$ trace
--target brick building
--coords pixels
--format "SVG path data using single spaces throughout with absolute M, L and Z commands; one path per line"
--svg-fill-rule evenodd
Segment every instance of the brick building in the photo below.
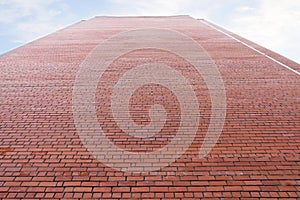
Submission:
M 249 198 L 272 197 L 296 198 L 300 196 L 300 78 L 300 65 L 284 57 L 204 20 L 197 20 L 187 16 L 167 17 L 98 17 L 72 25 L 0 56 L 0 198 L 79 198 L 166 199 L 182 198 L 186 199 L 215 198 Z

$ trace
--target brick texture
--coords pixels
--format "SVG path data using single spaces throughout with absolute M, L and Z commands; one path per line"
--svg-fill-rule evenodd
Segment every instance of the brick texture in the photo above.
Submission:
M 185 16 L 172 17 L 133 17 L 126 18 L 110 17 L 96 17 L 87 21 L 82 21 L 10 52 L 0 57 L 0 199 L 40 198 L 45 199 L 63 198 L 128 199 L 171 199 L 180 198 L 187 199 L 214 198 L 298 198 L 300 194 L 300 79 L 298 75 L 210 27 L 202 21 Z M 169 119 L 165 129 L 152 139 L 138 140 L 127 135 L 118 128 L 109 112 L 110 83 L 117 81 L 119 76 L 131 67 L 131 63 L 140 64 L 150 61 L 165 63 L 177 70 L 193 81 L 193 88 L 197 97 L 201 111 L 200 127 L 190 148 L 174 163 L 157 171 L 138 174 L 118 171 L 108 167 L 99 161 L 89 152 L 80 139 L 76 130 L 72 114 L 72 88 L 80 65 L 92 49 L 112 35 L 128 30 L 149 27 L 174 29 L 190 37 L 200 44 L 209 54 L 219 70 L 225 84 L 227 105 L 227 114 L 222 134 L 212 151 L 203 160 L 197 157 L 209 123 L 211 105 L 208 90 L 203 80 L 188 63 L 174 55 L 155 49 L 134 51 L 120 57 L 110 66 L 110 70 L 102 77 L 97 89 L 96 100 L 98 119 L 110 139 L 120 148 L 132 151 L 156 151 L 171 141 L 180 123 L 179 104 L 171 90 L 157 85 L 149 85 L 143 89 L 137 90 L 131 100 L 137 105 L 144 105 L 130 109 L 136 124 L 144 125 L 149 123 L 148 108 L 156 102 L 166 107 Z M 228 32 L 234 36 L 282 62 L 296 70 L 300 69 L 298 64 L 240 37 Z M 165 97 L 157 100 L 155 96 Z

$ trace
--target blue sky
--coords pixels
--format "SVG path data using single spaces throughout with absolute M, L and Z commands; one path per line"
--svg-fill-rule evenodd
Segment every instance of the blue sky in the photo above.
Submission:
M 80 1 L 72 0 L 0 0 L 0 55 L 10 50 L 69 25 L 81 20 L 103 15 L 123 16 L 130 15 L 172 15 L 187 14 L 196 18 L 204 18 L 223 27 L 281 54 L 299 63 L 300 63 L 300 47 L 299 43 L 300 35 L 300 0 L 215 0 L 135 0 L 85 0 Z

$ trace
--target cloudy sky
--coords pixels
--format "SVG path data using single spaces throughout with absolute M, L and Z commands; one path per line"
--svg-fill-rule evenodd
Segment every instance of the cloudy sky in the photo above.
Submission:
M 227 29 L 283 55 L 299 63 L 300 63 L 300 44 L 298 40 L 300 39 L 300 0 L 210 0 L 88 0 L 13 0 L 0 0 L 0 55 L 21 45 L 81 20 L 91 18 L 97 15 L 115 15 L 119 16 L 132 15 L 172 15 L 187 14 L 196 18 L 204 18 Z

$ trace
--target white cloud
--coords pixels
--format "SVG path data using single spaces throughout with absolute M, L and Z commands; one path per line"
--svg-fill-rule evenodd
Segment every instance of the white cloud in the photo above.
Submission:
M 42 22 L 34 22 L 30 23 L 18 23 L 16 27 L 17 30 L 21 33 L 16 40 L 13 41 L 19 43 L 24 43 L 32 40 L 36 38 L 36 37 L 40 37 L 48 33 L 51 33 L 61 27 L 59 26 L 52 25 L 50 26 Z
M 55 1 L 51 0 L 46 1 L 34 0 L 1 0 L 0 3 L 1 15 L 4 16 L 0 18 L 0 22 L 3 23 L 12 23 L 16 21 L 25 17 L 27 17 L 35 15 L 36 13 L 40 13 L 43 9 Z
M 300 62 L 300 58 L 299 54 L 300 50 L 298 43 L 300 32 L 300 1 L 290 0 L 281 1 L 267 0 L 262 0 L 261 3 L 257 9 L 253 9 L 248 13 L 240 13 L 233 17 L 231 24 L 233 31 L 270 49 L 276 51 L 293 59 Z
M 3 26 L 10 26 L 10 32 L 15 35 L 14 42 L 23 43 L 28 42 L 49 33 L 54 31 L 61 27 L 65 26 L 65 21 L 56 19 L 60 14 L 66 10 L 66 5 L 62 4 L 60 6 L 56 6 L 55 9 L 51 9 L 51 4 L 59 2 L 56 0 L 49 0 L 45 1 L 41 0 L 0 0 L 0 12 L 3 17 L 0 18 L 0 23 Z
M 255 8 L 247 6 L 240 6 L 242 7 L 238 7 L 237 10 L 240 12 L 245 12 L 254 11 L 255 9 Z
M 111 0 L 109 1 L 115 5 L 114 13 L 112 14 L 119 15 L 126 15 L 155 16 L 178 15 L 187 14 L 191 15 L 195 15 L 198 17 L 204 17 L 208 16 L 208 10 L 209 0 L 199 0 L 201 1 L 193 0 L 150 0 L 152 1 L 146 0 L 141 0 L 137 1 L 133 0 Z

